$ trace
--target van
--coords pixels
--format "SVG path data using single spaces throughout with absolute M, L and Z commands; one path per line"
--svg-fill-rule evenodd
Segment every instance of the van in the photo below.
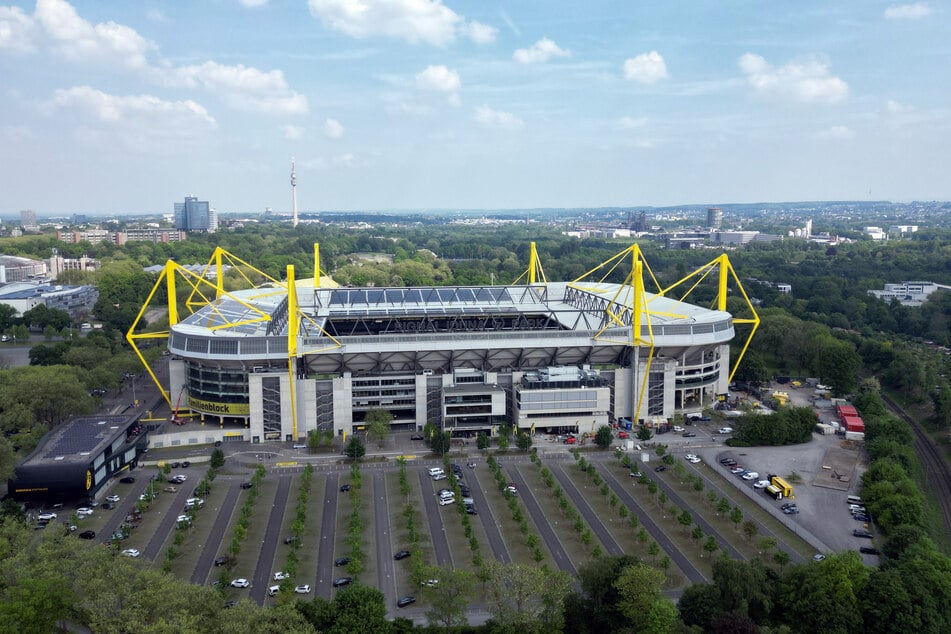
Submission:
M 861 505 L 862 503 L 861 497 L 856 495 L 848 495 L 847 498 L 847 503 L 850 505 Z
M 272 597 L 276 595 L 279 591 L 280 590 L 280 586 L 278 585 L 274 585 L 269 587 L 267 594 Z
M 438 475 L 444 475 L 444 471 L 443 469 L 438 467 L 433 467 L 435 468 L 429 468 L 428 470 L 428 474 L 432 477 L 434 477 Z
M 453 492 L 448 490 L 444 490 L 439 493 L 440 500 L 441 499 L 445 499 L 454 498 L 454 494 Z

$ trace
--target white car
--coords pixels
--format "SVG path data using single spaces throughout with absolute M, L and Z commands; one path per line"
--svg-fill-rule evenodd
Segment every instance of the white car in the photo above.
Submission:
M 230 586 L 236 588 L 247 588 L 250 586 L 250 582 L 244 578 L 239 578 L 231 581 Z
M 279 581 L 281 581 L 289 578 L 291 576 L 287 573 L 282 571 L 278 571 L 280 572 L 275 572 L 273 576 L 274 580 Z
M 81 507 L 76 510 L 76 514 L 82 517 L 90 516 L 94 514 L 93 509 L 85 507 Z
M 690 461 L 697 458 L 696 454 L 688 453 L 683 457 L 687 460 Z
M 758 472 L 752 471 L 742 475 L 742 479 L 749 481 L 759 478 L 759 476 Z
M 723 427 L 719 428 L 718 433 L 725 434 L 729 434 L 733 432 L 733 428 L 729 427 Z
M 130 548 L 121 551 L 123 555 L 134 558 L 139 557 L 141 553 L 138 549 Z
M 47 513 L 42 513 L 37 516 L 38 521 L 46 521 L 48 522 L 56 519 L 57 515 L 51 512 L 45 512 Z
M 693 463 L 691 464 L 696 464 L 701 462 L 700 458 L 696 456 L 692 456 L 694 457 L 690 457 L 686 458 L 688 462 Z
M 753 484 L 753 487 L 757 489 L 762 489 L 767 487 L 771 484 L 769 480 L 759 480 Z
M 177 516 L 176 522 L 179 523 L 189 523 L 191 522 L 191 518 L 187 515 L 186 514 L 182 514 L 182 515 Z
M 309 594 L 311 590 L 310 584 L 302 584 L 304 585 L 299 585 L 294 588 L 294 592 L 300 594 Z
M 120 501 L 120 496 L 116 495 L 111 495 L 106 498 L 106 501 L 114 503 L 116 503 Z

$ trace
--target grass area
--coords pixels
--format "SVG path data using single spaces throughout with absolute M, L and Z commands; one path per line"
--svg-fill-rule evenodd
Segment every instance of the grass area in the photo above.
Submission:
M 400 493 L 399 472 L 393 471 L 385 474 L 388 497 L 387 504 L 390 543 L 383 546 L 393 552 L 400 549 L 403 544 L 409 544 L 406 518 L 403 514 L 408 501 L 416 507 L 415 518 L 419 527 L 422 519 L 418 509 L 419 502 L 414 501 L 414 496 L 405 497 Z M 409 567 L 401 566 L 394 566 L 395 585 L 398 595 L 411 594 L 414 590 L 411 580 L 411 571 Z M 428 561 L 432 561 L 432 547 L 428 532 L 421 529 L 418 532 L 420 536 L 420 547 Z M 407 475 L 412 489 L 413 478 L 408 470 Z
M 531 492 L 551 526 L 568 557 L 574 565 L 576 570 L 586 563 L 591 560 L 595 543 L 600 545 L 600 541 L 592 531 L 590 544 L 585 544 L 580 534 L 576 529 L 573 522 L 566 518 L 552 492 L 543 481 L 538 467 L 530 463 L 520 463 L 517 468 L 530 488 Z M 591 530 L 582 517 L 583 530 Z M 576 506 L 570 496 L 565 492 L 566 498 Z M 602 544 L 602 551 L 607 552 Z M 556 480 L 555 486 L 560 486 Z
M 185 537 L 183 543 L 178 547 L 179 556 L 172 561 L 171 568 L 172 573 L 185 580 L 189 580 L 205 548 L 221 548 L 216 544 L 209 543 L 210 533 L 220 513 L 229 513 L 234 509 L 223 509 L 222 505 L 230 487 L 230 483 L 217 481 L 211 482 L 211 491 L 204 497 L 205 505 L 194 513 L 195 519 L 190 527 L 184 531 Z M 164 551 L 160 558 L 156 558 L 156 564 L 160 565 L 164 558 Z
M 376 531 L 376 521 L 381 521 L 386 518 L 376 518 L 374 507 L 374 493 L 373 472 L 361 471 L 361 504 L 359 512 L 363 527 L 362 534 L 363 569 L 359 577 L 362 582 L 375 586 L 379 579 L 377 563 L 377 548 L 385 548 L 385 544 L 377 544 L 375 539 Z M 350 507 L 348 501 L 346 515 L 349 520 Z M 383 556 L 392 556 L 388 553 L 383 552 Z
M 254 505 L 246 538 L 242 543 L 241 550 L 230 573 L 232 578 L 244 578 L 251 579 L 257 566 L 260 553 L 260 546 L 263 542 L 270 516 L 269 510 L 273 507 L 278 485 L 277 477 L 265 477 L 258 488 L 258 496 Z M 243 489 L 236 503 L 236 510 L 224 534 L 223 539 L 222 549 L 227 550 L 230 546 L 234 528 L 249 492 Z M 247 590 L 234 590 L 242 597 L 247 596 Z
M 490 508 L 512 560 L 516 562 L 533 562 L 533 550 L 528 547 L 523 536 L 519 530 L 518 524 L 512 519 L 512 514 L 501 491 L 497 487 L 493 476 L 489 469 L 476 468 L 469 476 L 470 480 L 470 486 L 478 486 L 483 489 L 487 504 Z M 545 557 L 538 565 L 555 566 L 546 542 L 539 535 L 539 545 Z M 538 530 L 522 504 L 523 511 L 530 525 L 537 534 Z
M 591 508 L 598 516 L 625 554 L 636 556 L 645 561 L 650 561 L 650 555 L 646 544 L 637 540 L 637 531 L 631 527 L 628 518 L 622 518 L 617 511 L 624 503 L 619 499 L 615 508 L 610 505 L 612 489 L 607 496 L 601 494 L 600 490 L 591 490 L 586 500 Z M 679 588 L 688 585 L 687 577 L 672 560 L 669 567 L 665 572 L 667 579 L 666 588 Z M 584 486 L 594 489 L 587 475 L 574 465 L 566 465 L 565 472 L 580 490 L 584 491 Z

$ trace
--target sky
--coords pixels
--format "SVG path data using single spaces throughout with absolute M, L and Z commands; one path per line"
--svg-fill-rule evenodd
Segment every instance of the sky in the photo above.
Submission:
M 290 212 L 290 161 L 295 163 L 300 211 L 646 206 L 823 200 L 951 200 L 948 158 L 951 141 L 951 4 L 944 0 L 896 3 L 873 0 L 729 0 L 507 0 L 250 0 L 0 1 L 0 220 L 33 208 L 38 215 L 167 213 L 188 194 L 208 201 L 221 213 Z

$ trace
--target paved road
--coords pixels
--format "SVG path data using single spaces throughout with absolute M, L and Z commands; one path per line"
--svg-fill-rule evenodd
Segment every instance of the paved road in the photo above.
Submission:
M 468 473 L 471 495 L 484 527 L 494 558 L 498 561 L 504 563 L 511 563 L 512 559 L 502 535 L 496 519 L 486 499 L 484 490 L 475 468 Z
M 425 512 L 429 523 L 431 536 L 432 536 L 436 565 L 452 567 L 452 561 L 451 552 L 440 512 L 441 508 L 437 503 L 432 491 L 431 479 L 424 469 L 418 470 Z
M 319 540 L 317 563 L 317 576 L 315 584 L 316 595 L 327 599 L 331 598 L 335 567 L 333 567 L 335 540 L 335 531 L 338 491 L 339 473 L 330 473 L 326 479 L 326 488 Z M 306 543 L 302 547 L 309 547 Z
M 513 465 L 505 470 L 511 480 L 516 486 L 519 492 L 518 494 L 536 525 L 542 538 L 547 544 L 555 562 L 560 570 L 567 572 L 573 576 L 577 576 L 577 571 L 566 553 L 561 543 L 527 485 L 523 477 Z
M 377 556 L 378 587 L 384 594 L 389 612 L 394 608 L 397 597 L 396 581 L 393 566 L 391 537 L 388 530 L 389 524 L 388 504 L 386 490 L 385 473 L 378 471 L 373 474 L 373 487 L 375 522 L 375 548 Z
M 569 496 L 581 515 L 604 546 L 608 553 L 615 556 L 624 554 L 623 550 L 613 537 L 610 532 L 601 521 L 598 514 L 594 512 L 588 504 L 584 496 L 576 487 L 574 483 L 563 470 L 561 464 L 552 464 L 547 466 L 559 482 L 565 493 Z M 600 491 L 594 493 L 600 496 Z
M 217 512 L 216 518 L 191 577 L 190 581 L 194 584 L 202 585 L 207 581 L 209 574 L 221 545 L 225 531 L 237 507 L 237 501 L 240 491 L 239 482 L 233 479 L 219 509 L 202 509 L 206 513 Z M 213 486 L 220 486 L 226 483 L 219 478 Z
M 604 479 L 631 511 L 636 514 L 641 524 L 684 574 L 691 583 L 708 583 L 709 581 L 682 553 L 656 524 L 648 513 L 643 510 L 633 497 L 624 487 L 610 469 L 598 470 Z
M 288 498 L 292 476 L 280 476 L 276 494 L 256 566 L 254 571 L 250 593 L 251 600 L 263 605 L 267 591 L 272 579 L 271 572 L 278 543 L 281 542 L 281 529 Z
M 185 512 L 185 500 L 191 497 L 192 485 L 187 484 L 178 485 L 178 493 L 161 495 L 174 495 L 173 500 L 148 544 L 142 551 L 142 556 L 154 562 L 166 541 L 175 529 L 177 516 Z M 160 512 L 153 507 L 146 513 L 156 513 Z M 157 481 L 156 486 L 168 486 L 161 481 Z

